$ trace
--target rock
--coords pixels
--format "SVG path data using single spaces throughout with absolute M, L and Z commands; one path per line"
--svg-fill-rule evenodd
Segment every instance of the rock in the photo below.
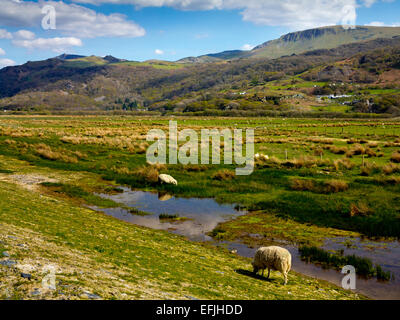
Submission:
M 41 294 L 40 290 L 36 288 L 35 289 L 35 290 L 31 292 L 32 297 L 33 296 L 37 296 Z
M 18 238 L 14 236 L 9 235 L 8 238 L 13 240 L 17 240 Z
M 158 178 L 158 181 L 162 183 L 169 184 L 178 185 L 178 183 L 172 176 L 164 174 L 160 174 Z
M 10 267 L 17 264 L 17 262 L 12 260 L 2 260 L 1 262 L 0 260 L 0 265 L 1 265 L 5 266 Z
M 2 255 L 5 257 L 10 257 L 10 256 L 8 252 L 4 251 L 3 253 L 2 251 Z
M 25 273 L 21 273 L 21 277 L 26 279 L 31 280 L 32 276 L 31 274 Z
M 200 300 L 197 298 L 192 296 L 186 295 L 185 296 L 186 298 L 192 300 Z
M 83 292 L 83 295 L 90 299 L 101 299 L 101 297 L 95 294 L 94 294 L 87 292 Z

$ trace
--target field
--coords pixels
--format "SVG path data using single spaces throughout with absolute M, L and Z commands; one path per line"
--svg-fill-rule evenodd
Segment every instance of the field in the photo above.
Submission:
M 233 165 L 152 165 L 146 164 L 147 134 L 150 129 L 162 129 L 168 132 L 169 118 L 141 117 L 3 116 L 0 120 L 0 197 L 1 249 L 23 264 L 43 264 L 46 260 L 61 266 L 60 279 L 63 286 L 62 294 L 50 291 L 40 294 L 52 298 L 74 298 L 91 297 L 86 292 L 108 299 L 133 298 L 281 299 L 352 299 L 360 297 L 329 284 L 294 273 L 290 273 L 289 286 L 283 287 L 277 272 L 270 282 L 249 276 L 251 268 L 250 261 L 207 244 L 190 242 L 176 235 L 131 225 L 90 210 L 87 206 L 108 207 L 119 206 L 112 201 L 98 197 L 94 193 L 114 193 L 121 184 L 136 189 L 167 192 L 180 197 L 214 198 L 220 203 L 233 203 L 251 213 L 218 226 L 212 233 L 215 239 L 251 241 L 246 231 L 264 235 L 267 239 L 280 239 L 303 245 L 319 246 L 324 237 L 351 237 L 398 238 L 400 234 L 400 121 L 393 119 L 379 120 L 243 118 L 175 118 L 179 130 L 190 128 L 198 131 L 204 128 L 255 128 L 255 152 L 269 157 L 256 159 L 255 172 L 249 176 L 235 176 Z M 11 287 L 13 291 L 10 297 L 28 299 L 38 282 L 21 279 L 8 268 L 0 265 L 1 291 Z M 160 173 L 170 174 L 179 182 L 178 186 L 160 185 L 157 178 Z M 30 250 L 23 250 L 18 243 L 25 243 Z M 34 278 L 39 280 L 39 275 L 32 271 Z

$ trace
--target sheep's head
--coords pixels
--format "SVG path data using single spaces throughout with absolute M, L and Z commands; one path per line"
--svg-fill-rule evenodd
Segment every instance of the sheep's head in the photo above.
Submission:
M 253 269 L 253 273 L 255 273 L 255 274 L 259 271 L 259 267 L 256 266 L 254 262 L 252 262 Z

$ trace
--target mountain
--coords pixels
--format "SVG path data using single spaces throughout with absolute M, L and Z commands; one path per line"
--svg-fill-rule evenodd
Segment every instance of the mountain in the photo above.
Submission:
M 205 56 L 200 59 L 209 59 L 208 63 L 173 62 L 152 60 L 142 62 L 126 61 L 110 56 L 105 57 L 64 55 L 42 61 L 28 62 L 22 65 L 7 67 L 0 70 L 0 110 L 19 112 L 48 112 L 53 113 L 123 111 L 130 110 L 145 110 L 166 113 L 208 115 L 216 114 L 259 115 L 269 112 L 285 112 L 289 110 L 311 110 L 316 103 L 319 110 L 329 106 L 329 101 L 315 103 L 314 94 L 323 95 L 338 92 L 344 94 L 359 92 L 369 102 L 356 107 L 363 112 L 386 112 L 399 115 L 400 105 L 400 36 L 389 36 L 389 31 L 394 33 L 397 28 L 370 29 L 375 31 L 374 36 L 387 34 L 374 40 L 364 40 L 329 48 L 333 44 L 322 46 L 321 39 L 338 35 L 341 31 L 333 31 L 328 27 L 306 32 L 293 33 L 255 48 L 252 56 L 245 58 L 242 51 L 229 51 Z M 313 40 L 318 49 L 271 59 L 259 57 L 254 54 L 269 49 L 281 40 L 299 48 L 302 43 Z M 374 98 L 366 95 L 370 90 L 374 92 L 395 94 L 389 97 L 381 97 L 378 107 L 372 102 Z M 340 90 L 333 86 L 341 83 Z
M 124 59 L 121 59 L 114 57 L 110 55 L 108 55 L 104 57 L 103 56 L 103 60 L 108 61 L 110 63 L 115 63 L 128 61 Z
M 303 53 L 307 51 L 319 49 L 329 49 L 337 47 L 341 45 L 364 41 L 374 40 L 380 38 L 391 38 L 395 36 L 400 36 L 400 27 L 367 27 L 358 26 L 354 29 L 345 29 L 340 26 L 331 26 L 333 27 L 328 27 L 306 30 L 287 34 L 276 40 L 269 41 L 254 48 L 251 52 L 250 57 L 277 58 L 285 55 L 298 54 Z
M 199 63 L 218 62 L 216 61 L 235 59 L 242 57 L 246 57 L 247 56 L 247 52 L 246 51 L 238 50 L 229 50 L 231 51 L 226 51 L 219 53 L 203 55 L 198 57 L 188 57 L 177 61 L 177 62 L 182 63 Z
M 71 60 L 76 59 L 85 58 L 85 56 L 79 55 L 68 54 L 64 53 L 65 54 L 62 54 L 56 57 L 57 59 L 64 60 Z
M 278 39 L 269 41 L 257 46 L 252 51 L 243 51 L 239 50 L 205 55 L 198 57 L 185 58 L 179 61 L 196 63 L 213 62 L 220 60 L 229 60 L 241 58 L 264 58 L 273 59 L 294 54 L 300 54 L 309 51 L 320 49 L 331 49 L 343 45 L 364 41 L 368 41 L 380 38 L 386 39 L 400 36 L 400 27 L 381 27 L 359 26 L 353 29 L 345 29 L 341 26 L 330 26 L 326 27 L 312 29 L 290 33 L 283 36 Z

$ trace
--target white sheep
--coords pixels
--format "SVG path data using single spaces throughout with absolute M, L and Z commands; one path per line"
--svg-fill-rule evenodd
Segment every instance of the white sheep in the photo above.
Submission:
M 256 160 L 260 159 L 265 160 L 263 161 L 269 160 L 269 156 L 267 155 L 256 153 L 258 154 L 254 154 L 256 155 L 254 156 Z
M 172 176 L 164 174 L 160 174 L 158 178 L 159 182 L 163 183 L 168 184 L 178 185 L 177 179 L 176 181 Z
M 262 270 L 262 275 L 264 275 L 264 270 L 268 268 L 268 275 L 267 279 L 269 279 L 271 269 L 274 270 L 279 271 L 283 274 L 284 278 L 284 285 L 286 285 L 288 278 L 288 274 L 291 268 L 291 255 L 289 251 L 283 248 L 275 246 L 268 247 L 263 247 L 258 249 L 255 255 L 254 260 L 252 263 L 253 267 L 253 272 L 257 274 L 259 270 Z

